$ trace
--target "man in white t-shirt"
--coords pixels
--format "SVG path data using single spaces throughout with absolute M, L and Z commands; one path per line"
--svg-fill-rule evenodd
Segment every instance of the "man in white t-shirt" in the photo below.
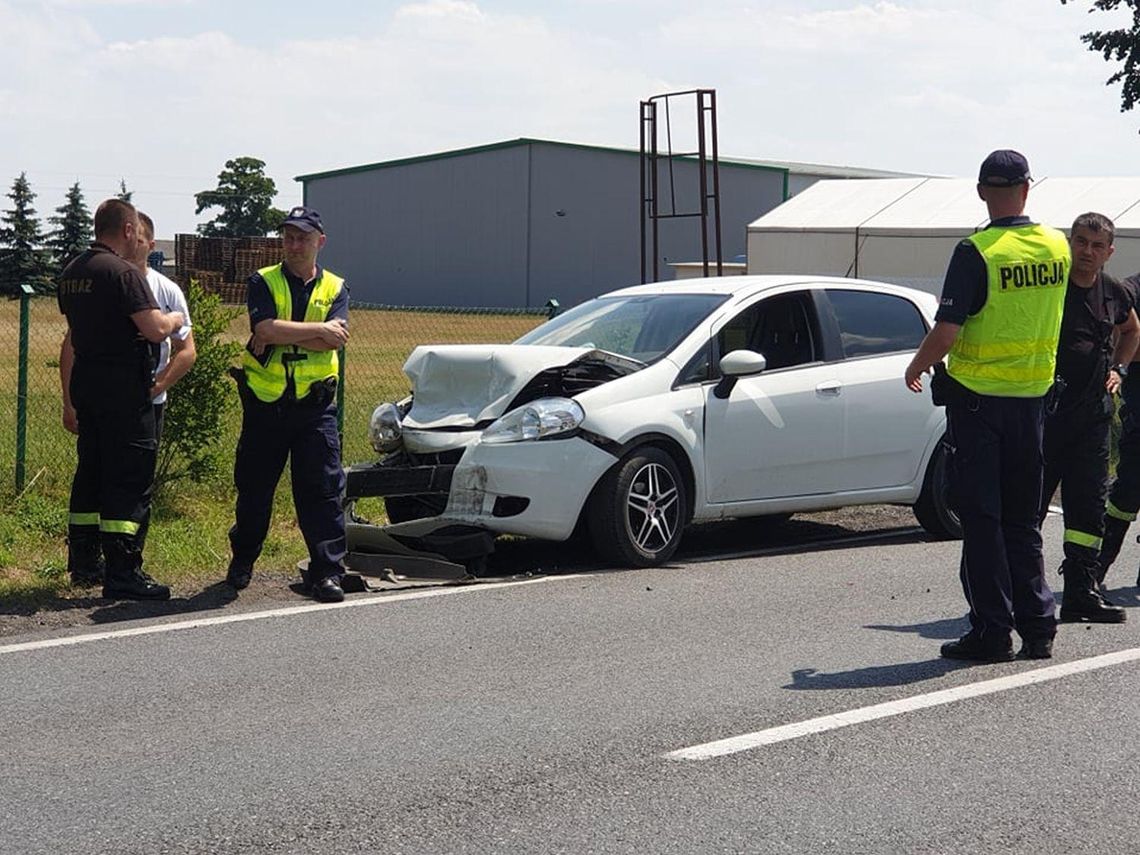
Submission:
M 176 283 L 148 265 L 148 258 L 155 245 L 153 220 L 140 210 L 137 253 L 131 260 L 144 274 L 148 285 L 162 312 L 181 311 L 186 323 L 160 344 L 161 350 L 152 391 L 152 401 L 155 407 L 156 436 L 161 443 L 163 416 L 168 390 L 191 369 L 196 359 L 196 352 L 191 325 L 191 320 L 184 294 Z

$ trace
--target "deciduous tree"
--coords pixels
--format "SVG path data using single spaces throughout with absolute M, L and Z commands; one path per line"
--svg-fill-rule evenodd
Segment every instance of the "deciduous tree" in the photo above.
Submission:
M 1131 26 L 1112 30 L 1096 30 L 1085 33 L 1081 38 L 1091 51 L 1101 53 L 1106 61 L 1124 63 L 1107 81 L 1105 85 L 1122 84 L 1121 101 L 1121 112 L 1130 111 L 1140 100 L 1140 0 L 1093 0 L 1091 12 L 1096 11 L 1109 12 L 1121 7 L 1131 10 L 1132 16 Z M 1062 4 L 1070 3 L 1074 0 L 1061 0 Z
M 274 181 L 264 173 L 265 162 L 254 157 L 239 157 L 225 162 L 225 168 L 218 176 L 218 186 L 213 190 L 196 193 L 196 215 L 216 206 L 222 210 L 213 220 L 198 226 L 199 234 L 209 237 L 263 236 L 277 229 L 284 218 L 284 212 L 271 206 L 277 190 Z

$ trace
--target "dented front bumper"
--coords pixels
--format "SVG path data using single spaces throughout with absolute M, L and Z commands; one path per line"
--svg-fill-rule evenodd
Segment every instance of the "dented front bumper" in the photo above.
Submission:
M 564 540 L 570 536 L 593 487 L 615 461 L 614 455 L 579 437 L 541 441 L 499 444 L 474 443 L 465 449 L 457 463 L 401 465 L 359 464 L 349 467 L 347 497 L 432 495 L 446 496 L 446 506 L 440 515 L 427 519 L 385 527 L 391 534 L 412 534 L 405 526 L 422 526 L 465 525 L 500 533 Z

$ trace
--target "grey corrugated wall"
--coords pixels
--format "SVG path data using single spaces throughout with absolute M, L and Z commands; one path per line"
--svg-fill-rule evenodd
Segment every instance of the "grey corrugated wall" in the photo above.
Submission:
M 540 306 L 553 296 L 566 307 L 640 279 L 639 160 L 636 154 L 538 142 L 529 143 L 309 178 L 304 191 L 307 203 L 321 212 L 330 238 L 321 262 L 349 279 L 353 300 L 408 305 L 501 306 Z M 746 225 L 782 201 L 783 172 L 720 164 L 724 259 L 744 253 Z M 667 261 L 700 260 L 700 237 L 697 219 L 662 223 L 660 279 L 673 278 Z M 696 210 L 697 165 L 678 161 L 674 166 L 679 209 Z

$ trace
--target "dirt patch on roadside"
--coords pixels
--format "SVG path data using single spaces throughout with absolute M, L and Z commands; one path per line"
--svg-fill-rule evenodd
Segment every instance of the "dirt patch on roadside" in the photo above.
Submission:
M 99 588 L 73 589 L 63 596 L 7 600 L 0 605 L 0 639 L 77 628 L 91 629 L 133 620 L 194 615 L 200 617 L 302 604 L 309 601 L 301 592 L 298 573 L 258 570 L 248 588 L 238 593 L 219 580 L 195 588 L 189 585 L 173 588 L 171 600 L 162 603 L 102 600 Z M 921 536 L 910 507 L 874 505 L 801 515 L 779 522 L 763 518 L 726 521 L 695 526 L 687 531 L 675 561 L 715 559 L 719 554 L 736 554 L 777 549 L 817 548 L 830 541 L 856 535 Z M 498 578 L 587 571 L 604 569 L 587 542 L 556 543 L 503 537 L 488 560 L 487 575 Z M 422 586 L 412 581 L 399 584 L 378 584 L 383 591 Z
M 72 589 L 62 596 L 47 598 L 18 598 L 5 601 L 0 607 L 0 638 L 8 637 L 45 630 L 49 631 L 73 627 L 95 627 L 124 621 L 196 613 L 207 616 L 209 612 L 235 608 L 250 609 L 302 603 L 304 599 L 289 588 L 290 583 L 298 580 L 281 573 L 258 574 L 248 589 L 239 593 L 219 581 L 198 589 L 174 587 L 170 601 L 144 602 L 104 600 L 98 587 Z

